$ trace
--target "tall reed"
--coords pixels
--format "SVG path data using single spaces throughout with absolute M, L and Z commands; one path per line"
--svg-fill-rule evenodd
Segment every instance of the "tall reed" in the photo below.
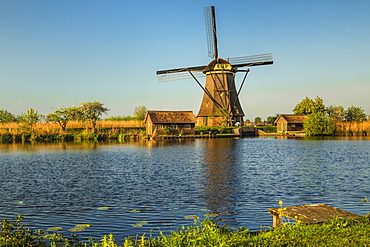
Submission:
M 365 121 L 361 122 L 337 122 L 335 123 L 336 129 L 337 134 L 342 135 L 370 135 L 370 121 Z

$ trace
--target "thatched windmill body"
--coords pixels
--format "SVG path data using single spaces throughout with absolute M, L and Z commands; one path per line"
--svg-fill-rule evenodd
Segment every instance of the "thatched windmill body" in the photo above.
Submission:
M 204 7 L 204 13 L 207 33 L 208 49 L 209 56 L 213 59 L 208 65 L 173 69 L 157 71 L 158 81 L 168 81 L 188 78 L 192 77 L 204 91 L 203 98 L 197 117 L 198 125 L 203 126 L 214 125 L 223 121 L 229 125 L 243 122 L 244 113 L 239 100 L 239 95 L 246 79 L 249 69 L 239 69 L 241 68 L 264 65 L 273 64 L 272 53 L 232 58 L 226 60 L 218 57 L 218 51 L 215 16 L 214 6 Z M 236 88 L 235 79 L 236 72 L 244 72 L 245 74 L 239 88 Z M 199 82 L 198 77 L 206 75 L 205 87 Z

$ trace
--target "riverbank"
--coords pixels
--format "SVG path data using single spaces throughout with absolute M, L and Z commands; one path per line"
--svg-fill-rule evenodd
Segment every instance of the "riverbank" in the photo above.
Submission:
M 267 136 L 290 137 L 305 137 L 305 133 L 301 131 L 299 132 L 277 132 L 276 126 L 258 126 L 236 127 L 195 127 L 195 135 L 173 135 L 151 136 L 146 136 L 146 129 L 140 121 L 100 121 L 96 128 L 87 127 L 80 123 L 76 122 L 69 124 L 69 127 L 62 130 L 58 125 L 50 123 L 41 123 L 36 125 L 32 128 L 22 128 L 16 123 L 0 124 L 0 142 L 5 143 L 32 141 L 44 142 L 59 141 L 76 141 L 93 140 L 97 141 L 112 140 L 117 140 L 121 141 L 128 140 L 151 139 L 179 139 L 202 138 L 227 138 L 246 137 Z M 334 136 L 370 136 L 369 124 L 365 123 L 349 122 L 341 122 L 336 124 L 336 132 Z
M 78 234 L 71 234 L 70 238 L 56 232 L 61 229 L 57 227 L 52 228 L 47 231 L 34 231 L 26 227 L 21 224 L 22 217 L 18 216 L 14 222 L 4 219 L 2 223 L 2 230 L 0 233 L 0 246 L 92 246 L 96 247 L 141 246 L 167 246 L 171 247 L 182 246 L 370 246 L 370 220 L 369 216 L 365 216 L 358 219 L 341 219 L 335 218 L 321 225 L 316 224 L 310 225 L 296 224 L 292 225 L 288 222 L 276 229 L 267 231 L 251 232 L 243 227 L 240 227 L 236 230 L 225 227 L 217 227 L 208 217 L 202 221 L 196 219 L 193 225 L 181 228 L 181 230 L 171 232 L 170 235 L 165 236 L 160 232 L 160 237 L 153 237 L 151 232 L 147 234 L 126 237 L 124 240 L 116 240 L 113 233 L 96 240 L 92 239 L 86 240 L 79 239 Z M 80 230 L 83 231 L 85 227 L 91 227 L 88 225 L 80 225 Z

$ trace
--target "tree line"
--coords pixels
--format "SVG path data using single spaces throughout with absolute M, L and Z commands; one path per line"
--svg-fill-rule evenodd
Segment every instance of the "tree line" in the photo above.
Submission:
M 17 116 L 13 114 L 6 110 L 0 110 L 0 123 L 5 123 L 14 122 L 18 123 L 21 127 L 33 129 L 36 124 L 43 122 L 49 122 L 58 124 L 63 131 L 66 129 L 68 123 L 72 121 L 78 121 L 91 126 L 93 132 L 95 129 L 98 121 L 101 120 L 102 115 L 107 113 L 110 109 L 109 109 L 103 105 L 105 104 L 94 100 L 93 102 L 83 102 L 78 106 L 62 107 L 58 109 L 53 112 L 46 115 L 41 114 L 36 110 L 32 108 L 28 108 L 27 111 Z M 145 116 L 146 110 L 146 106 L 137 106 L 134 111 L 134 117 L 114 117 L 106 118 L 105 120 L 117 121 L 120 120 L 143 120 Z
M 318 97 L 311 99 L 307 97 L 296 105 L 293 110 L 292 110 L 294 114 L 301 115 L 309 115 L 305 123 L 304 124 L 304 128 L 307 136 L 322 135 L 330 135 L 334 134 L 335 130 L 335 123 L 342 122 L 362 122 L 368 120 L 364 110 L 360 107 L 352 106 L 348 107 L 346 111 L 342 106 L 331 105 L 327 107 L 324 104 L 322 98 Z

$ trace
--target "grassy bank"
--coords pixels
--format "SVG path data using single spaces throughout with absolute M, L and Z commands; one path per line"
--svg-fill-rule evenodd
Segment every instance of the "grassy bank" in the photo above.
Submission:
M 85 140 L 104 140 L 108 139 L 117 140 L 122 140 L 128 138 L 137 138 L 145 134 L 145 127 L 143 127 L 141 121 L 100 121 L 94 130 L 90 126 L 86 126 L 78 122 L 73 122 L 69 123 L 67 128 L 63 131 L 57 124 L 47 123 L 41 123 L 36 125 L 31 128 L 24 128 L 15 123 L 0 124 L 0 142 L 11 142 L 34 141 L 62 141 Z
M 22 219 L 19 215 L 13 222 L 4 219 L 2 223 L 2 229 L 0 233 L 0 246 L 91 246 L 95 247 L 102 246 L 106 247 L 121 246 L 187 246 L 370 246 L 370 219 L 368 216 L 357 219 L 333 219 L 321 225 L 305 225 L 301 224 L 289 225 L 283 225 L 275 230 L 253 233 L 242 227 L 236 230 L 224 227 L 218 227 L 208 218 L 202 221 L 195 220 L 194 225 L 184 227 L 180 230 L 171 232 L 170 236 L 165 236 L 160 232 L 160 237 L 153 237 L 150 232 L 149 235 L 135 236 L 130 236 L 122 240 L 115 240 L 113 234 L 108 235 L 96 240 L 91 239 L 87 240 L 80 240 L 76 234 L 72 234 L 69 238 L 57 233 L 60 228 L 55 227 L 49 230 L 49 232 L 33 231 L 20 224 Z

